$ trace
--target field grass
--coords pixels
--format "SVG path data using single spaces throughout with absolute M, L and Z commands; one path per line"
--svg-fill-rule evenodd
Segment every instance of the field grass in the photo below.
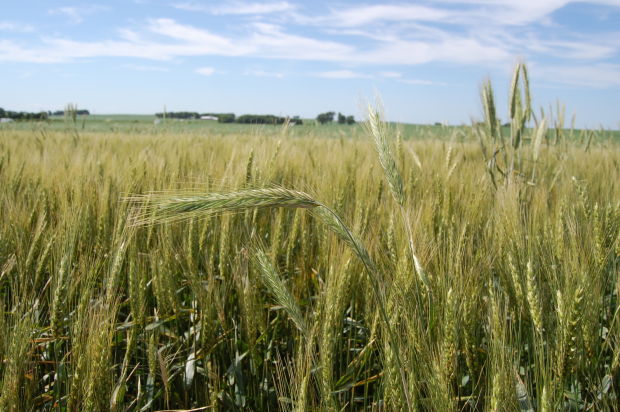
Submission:
M 402 127 L 386 124 L 372 114 L 368 127 L 260 127 L 186 122 L 154 126 L 151 119 L 88 119 L 84 123 L 4 124 L 0 130 L 0 376 L 0 411 L 197 410 L 449 410 L 494 411 L 615 410 L 620 392 L 620 270 L 620 145 L 601 132 L 571 134 L 530 121 L 530 128 L 519 128 L 519 116 L 527 106 L 515 102 L 515 124 L 500 134 L 487 105 L 484 122 L 474 127 Z
M 214 121 L 169 119 L 164 122 L 155 123 L 156 117 L 152 115 L 111 115 L 100 115 L 78 116 L 75 124 L 61 116 L 54 116 L 44 122 L 17 122 L 0 124 L 0 130 L 19 130 L 37 133 L 41 130 L 50 131 L 63 131 L 69 133 L 76 131 L 81 134 L 94 133 L 168 135 L 195 134 L 206 136 L 236 137 L 243 134 L 272 136 L 279 133 L 281 126 L 240 124 L 230 123 L 225 124 Z M 404 140 L 440 139 L 461 142 L 470 137 L 470 126 L 456 125 L 427 125 L 394 123 L 395 132 Z M 287 132 L 288 137 L 308 137 L 368 139 L 367 135 L 359 122 L 354 125 L 341 125 L 336 123 L 319 125 L 312 119 L 304 119 L 304 124 L 291 127 Z M 565 140 L 572 141 L 583 141 L 588 139 L 589 130 L 572 128 L 563 121 L 559 130 Z M 594 131 L 598 140 L 610 140 L 620 142 L 620 130 L 598 129 Z M 505 136 L 509 136 L 510 128 L 505 126 L 500 129 Z

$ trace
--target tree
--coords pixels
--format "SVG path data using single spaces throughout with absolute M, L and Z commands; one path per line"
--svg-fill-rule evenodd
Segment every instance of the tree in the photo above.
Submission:
M 353 115 L 350 115 L 346 117 L 346 124 L 350 125 L 355 124 L 355 120 Z
M 199 119 L 200 117 L 199 113 L 195 112 L 165 112 L 161 113 L 155 113 L 156 117 L 161 118 L 165 118 L 186 119 Z
M 7 110 L 0 108 L 0 118 L 7 118 L 12 119 L 18 121 L 23 120 L 27 121 L 36 120 L 48 120 L 48 112 L 41 112 L 37 113 L 31 112 L 18 112 Z
M 236 118 L 236 123 L 251 124 L 283 124 L 286 120 L 286 118 L 272 115 L 256 115 L 248 114 L 246 115 L 242 115 Z
M 345 124 L 346 122 L 346 116 L 339 112 L 337 117 L 339 125 L 340 124 Z
M 223 114 L 218 114 L 214 115 L 218 118 L 218 122 L 221 123 L 231 123 L 235 122 L 235 114 L 233 113 L 221 113 Z
M 323 124 L 331 122 L 335 119 L 334 118 L 335 113 L 333 112 L 324 112 L 326 113 L 322 113 L 317 116 L 317 121 L 321 124 Z

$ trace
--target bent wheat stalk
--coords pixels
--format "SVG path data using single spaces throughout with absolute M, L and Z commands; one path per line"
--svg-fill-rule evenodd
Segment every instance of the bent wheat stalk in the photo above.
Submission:
M 127 198 L 128 201 L 142 203 L 143 205 L 140 211 L 136 213 L 135 224 L 140 226 L 152 223 L 163 223 L 188 220 L 219 214 L 243 212 L 250 209 L 259 209 L 280 207 L 303 208 L 314 208 L 321 205 L 305 193 L 277 187 L 262 189 L 250 189 L 224 193 L 213 193 L 205 195 L 179 195 L 163 193 L 154 193 Z
M 209 216 L 217 214 L 238 213 L 253 209 L 261 209 L 285 207 L 311 209 L 313 215 L 321 221 L 355 252 L 367 271 L 373 293 L 377 301 L 381 318 L 388 333 L 389 343 L 391 348 L 395 355 L 401 380 L 401 390 L 409 411 L 411 408 L 410 399 L 403 370 L 398 341 L 390 323 L 386 308 L 386 300 L 378 269 L 364 246 L 334 211 L 304 192 L 279 187 L 259 189 L 249 189 L 223 193 L 215 193 L 204 195 L 195 195 L 181 196 L 163 193 L 131 197 L 126 200 L 143 203 L 142 209 L 137 213 L 134 224 L 141 225 L 181 221 Z M 289 313 L 297 327 L 303 330 L 304 326 L 297 313 Z

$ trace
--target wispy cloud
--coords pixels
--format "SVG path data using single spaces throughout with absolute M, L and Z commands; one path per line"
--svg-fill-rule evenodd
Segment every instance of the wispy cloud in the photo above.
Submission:
M 331 14 L 316 21 L 322 24 L 328 24 L 347 27 L 352 27 L 365 26 L 378 21 L 429 21 L 436 22 L 445 21 L 450 18 L 453 13 L 449 11 L 438 8 L 416 5 L 370 5 L 332 10 Z
M 195 70 L 196 73 L 205 76 L 210 76 L 216 73 L 216 69 L 215 69 L 212 67 L 202 67 Z
M 402 79 L 398 79 L 398 81 L 402 83 L 411 85 L 436 86 L 447 86 L 447 83 L 443 82 L 438 82 L 427 80 L 421 79 L 406 78 Z
M 121 67 L 128 69 L 137 71 L 150 72 L 169 72 L 170 70 L 169 68 L 165 67 L 158 66 L 144 65 L 130 64 L 126 64 Z
M 0 31 L 15 32 L 24 32 L 22 33 L 30 32 L 34 31 L 34 27 L 30 25 L 26 24 L 21 24 L 16 22 L 4 21 L 0 21 Z
M 319 27 L 333 35 L 370 39 L 383 46 L 357 54 L 357 61 L 367 63 L 372 59 L 399 64 L 420 64 L 436 61 L 476 64 L 485 61 L 507 62 L 517 55 L 522 55 L 527 52 L 543 53 L 565 59 L 602 59 L 614 56 L 620 49 L 620 45 L 616 40 L 618 33 L 602 33 L 585 38 L 576 36 L 569 27 L 557 27 L 562 39 L 558 41 L 558 33 L 552 36 L 533 27 L 523 30 L 522 26 L 537 24 L 545 26 L 553 25 L 552 13 L 572 3 L 583 2 L 592 4 L 620 6 L 620 0 L 550 0 L 546 1 L 532 0 L 439 0 L 425 4 L 358 5 L 332 8 L 327 14 L 312 16 L 294 13 L 297 23 Z
M 49 10 L 49 14 L 56 15 L 64 15 L 68 17 L 73 23 L 78 24 L 83 21 L 82 14 L 74 7 L 64 7 L 60 8 Z
M 280 72 L 276 72 L 266 71 L 258 69 L 250 69 L 252 70 L 247 70 L 243 72 L 243 75 L 248 76 L 265 77 L 284 78 L 285 76 L 284 74 Z
M 572 3 L 584 3 L 617 6 L 620 4 L 617 0 L 547 0 L 543 1 L 537 0 L 522 0 L 518 1 L 508 0 L 438 0 L 437 3 L 440 3 L 473 7 L 474 15 L 494 19 L 485 21 L 490 24 L 511 25 L 523 25 L 535 22 L 549 24 L 549 16 L 554 12 Z
M 607 33 L 588 39 L 581 39 L 565 41 L 551 40 L 547 41 L 535 39 L 530 39 L 526 48 L 545 54 L 566 59 L 589 60 L 605 59 L 614 56 L 620 49 L 620 43 L 614 40 L 620 38 L 620 33 Z
M 237 2 L 229 2 L 223 5 L 215 6 L 210 6 L 194 2 L 186 2 L 173 4 L 173 7 L 181 10 L 205 12 L 216 15 L 255 15 L 276 13 L 280 13 L 294 10 L 296 7 L 290 3 L 285 1 L 280 1 L 278 2 L 257 3 Z
M 404 68 L 432 63 L 464 65 L 508 65 L 517 55 L 532 60 L 551 57 L 570 66 L 585 67 L 585 61 L 601 64 L 616 57 L 620 50 L 620 44 L 615 40 L 620 33 L 603 31 L 588 35 L 574 34 L 569 27 L 559 27 L 550 32 L 540 30 L 540 24 L 551 18 L 554 12 L 574 1 L 570 0 L 524 0 L 517 2 L 505 0 L 441 0 L 409 4 L 403 3 L 347 6 L 337 5 L 318 13 L 301 7 L 290 1 L 273 1 L 264 2 L 240 1 L 218 5 L 213 3 L 189 2 L 173 4 L 177 9 L 206 12 L 215 15 L 231 15 L 226 18 L 240 24 L 223 26 L 215 24 L 208 27 L 188 24 L 178 19 L 157 18 L 131 22 L 133 26 L 117 28 L 115 37 L 88 41 L 61 35 L 47 36 L 27 42 L 8 38 L 0 41 L 0 61 L 51 63 L 98 57 L 131 57 L 152 60 L 172 60 L 180 57 L 203 56 L 243 57 L 272 60 L 311 61 L 333 64 L 334 70 L 318 73 L 323 78 L 372 78 L 397 79 L 410 84 L 427 84 L 425 80 L 407 79 Z M 48 11 L 53 14 L 65 15 L 75 23 L 83 21 L 85 15 L 105 9 L 101 6 L 62 7 Z M 246 75 L 279 77 L 282 73 L 277 70 L 247 70 Z M 0 30 L 17 31 L 19 26 L 12 22 L 0 22 Z M 585 0 L 589 3 L 620 5 L 620 0 Z M 296 24 L 278 16 L 282 13 L 293 18 Z M 607 80 L 608 67 L 600 73 Z M 260 19 L 245 19 L 252 15 L 260 16 Z M 571 82 L 568 72 L 563 78 Z M 516 14 L 514 19 L 507 18 L 512 13 Z
M 220 35 L 188 25 L 182 25 L 171 19 L 157 19 L 149 21 L 145 31 L 138 33 L 132 30 L 121 30 L 121 39 L 96 41 L 82 41 L 56 37 L 46 37 L 42 39 L 43 44 L 38 47 L 26 47 L 9 40 L 0 40 L 0 61 L 7 61 L 41 63 L 51 63 L 67 61 L 81 58 L 104 57 L 131 57 L 155 60 L 169 60 L 175 57 L 184 56 L 204 56 L 209 55 L 232 56 L 248 55 L 254 52 L 254 48 Z M 165 39 L 153 39 L 153 34 L 161 36 Z
M 15 42 L 7 40 L 0 40 L 0 62 L 15 62 L 38 63 L 51 63 L 60 62 L 62 59 L 47 54 L 38 49 L 27 48 L 17 44 Z
M 334 71 L 329 71 L 321 72 L 316 74 L 317 77 L 332 79 L 353 79 L 370 78 L 371 76 L 361 73 L 355 72 L 348 70 L 338 70 Z
M 522 0 L 518 1 L 510 0 L 437 0 L 425 5 L 403 4 L 381 5 L 358 5 L 346 8 L 332 8 L 331 13 L 325 16 L 313 17 L 298 15 L 299 20 L 309 23 L 324 24 L 348 27 L 366 26 L 379 22 L 403 22 L 410 21 L 455 24 L 471 26 L 480 26 L 481 21 L 487 26 L 519 26 L 535 22 L 548 23 L 549 16 L 554 12 L 572 3 L 580 2 L 593 4 L 619 6 L 620 2 L 616 0 Z
M 469 37 L 454 33 L 437 34 L 432 40 L 427 38 L 415 39 L 390 36 L 388 41 L 379 41 L 363 48 L 353 44 L 292 34 L 282 25 L 259 22 L 247 26 L 248 37 L 233 37 L 215 33 L 204 29 L 181 23 L 169 18 L 148 20 L 146 27 L 139 32 L 127 29 L 119 31 L 120 39 L 88 42 L 56 37 L 43 39 L 44 45 L 38 48 L 24 47 L 6 41 L 0 44 L 0 60 L 11 61 L 52 62 L 91 57 L 135 57 L 156 60 L 168 60 L 176 57 L 217 55 L 222 56 L 251 56 L 261 58 L 315 61 L 367 65 L 417 65 L 436 61 L 469 64 L 492 61 L 509 61 L 514 54 L 504 43 L 499 42 L 492 36 Z
M 102 11 L 109 9 L 105 6 L 95 5 L 86 5 L 88 6 L 68 7 L 62 7 L 49 10 L 48 13 L 52 15 L 63 15 L 69 18 L 70 21 L 74 24 L 79 24 L 83 22 L 86 15 L 90 15 Z
M 379 75 L 380 77 L 389 78 L 401 78 L 403 73 L 391 71 L 382 71 L 384 72 L 380 72 Z
M 348 70 L 336 70 L 332 71 L 326 71 L 313 74 L 316 77 L 331 79 L 373 79 L 380 78 L 387 79 L 401 83 L 410 85 L 437 86 L 445 86 L 447 83 L 421 79 L 411 78 L 405 78 L 402 73 L 389 71 L 380 72 L 376 75 Z
M 193 26 L 181 24 L 171 19 L 156 19 L 149 22 L 148 29 L 150 32 L 159 34 L 177 40 L 185 42 L 177 46 L 183 47 L 179 51 L 179 55 L 190 54 L 221 54 L 226 55 L 245 54 L 249 51 L 247 47 L 243 47 L 226 37 L 212 33 L 206 30 L 197 28 Z M 195 52 L 190 51 L 195 49 Z
M 260 23 L 256 23 L 251 26 L 254 30 L 248 39 L 243 40 L 243 43 L 253 45 L 256 51 L 258 56 L 265 57 L 298 60 L 339 61 L 345 60 L 356 52 L 355 47 L 341 43 L 287 33 L 283 27 L 275 24 Z
M 547 83 L 556 84 L 567 84 L 576 86 L 600 88 L 604 88 L 616 86 L 620 86 L 620 65 L 616 64 L 598 64 L 594 65 L 547 66 L 543 65 L 535 65 L 536 70 L 533 72 L 534 79 L 540 79 Z

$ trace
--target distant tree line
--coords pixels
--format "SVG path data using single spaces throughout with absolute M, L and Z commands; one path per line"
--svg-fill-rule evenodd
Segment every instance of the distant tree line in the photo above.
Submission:
M 184 111 L 179 112 L 161 112 L 154 114 L 159 118 L 191 120 L 196 120 L 202 117 L 215 117 L 221 123 L 259 124 L 272 124 L 276 125 L 285 123 L 288 118 L 272 115 L 264 115 L 248 114 L 237 116 L 233 113 L 203 113 Z M 332 123 L 336 121 L 340 124 L 344 124 L 351 125 L 356 123 L 355 119 L 353 115 L 345 115 L 339 112 L 330 111 L 318 115 L 316 119 L 320 124 Z M 301 124 L 304 122 L 297 115 L 289 120 L 297 124 Z
M 0 107 L 0 118 L 9 118 L 15 120 L 47 120 L 49 116 L 49 112 L 45 112 L 45 111 L 33 113 L 33 112 L 23 112 L 7 111 Z
M 261 124 L 271 124 L 276 125 L 285 123 L 288 118 L 272 115 L 259 115 L 249 114 L 237 116 L 233 113 L 203 113 L 201 114 L 197 112 L 161 112 L 155 114 L 157 118 L 179 119 L 188 120 L 196 120 L 205 117 L 216 117 L 219 123 Z M 297 115 L 289 120 L 297 124 L 302 124 L 302 120 Z
M 203 113 L 202 116 L 207 116 L 216 117 L 220 123 L 234 123 L 236 118 L 235 114 L 233 113 Z
M 63 110 L 56 110 L 58 111 L 51 112 L 51 111 L 47 113 L 51 116 L 64 116 L 66 112 Z M 90 114 L 89 110 L 81 109 L 77 110 L 77 109 L 74 111 L 76 115 L 80 115 L 81 116 L 86 115 L 90 115 Z
M 200 114 L 196 112 L 187 112 L 183 111 L 181 112 L 167 112 L 155 113 L 156 117 L 160 118 L 181 119 L 198 119 L 200 118 Z
M 247 115 L 242 115 L 236 118 L 236 123 L 247 124 L 283 124 L 286 122 L 286 118 L 272 115 L 259 115 L 245 114 Z
M 333 122 L 336 113 L 331 111 L 319 114 L 316 119 L 320 124 L 324 124 Z M 350 125 L 356 123 L 353 115 L 346 116 L 339 112 L 337 115 L 337 122 L 340 124 L 346 124 Z

